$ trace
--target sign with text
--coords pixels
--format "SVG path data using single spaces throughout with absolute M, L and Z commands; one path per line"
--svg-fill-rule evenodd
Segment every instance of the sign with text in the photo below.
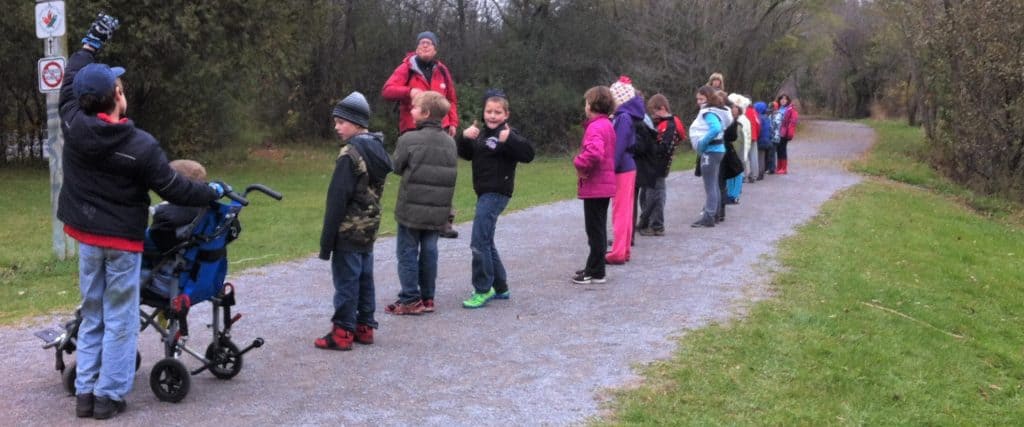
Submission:
M 49 57 L 38 60 L 39 89 L 41 93 L 46 93 L 59 92 L 63 82 L 65 66 L 65 57 Z
M 36 4 L 35 11 L 35 21 L 37 37 L 43 39 L 64 36 L 66 31 L 65 6 L 64 1 L 50 1 Z

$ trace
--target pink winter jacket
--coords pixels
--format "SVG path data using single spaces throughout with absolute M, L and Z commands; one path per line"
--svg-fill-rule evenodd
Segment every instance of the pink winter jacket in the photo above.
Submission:
M 573 161 L 579 175 L 584 177 L 578 178 L 578 195 L 579 199 L 598 198 L 609 198 L 614 196 L 616 188 L 614 165 L 616 135 L 610 119 L 605 116 L 598 116 L 587 121 L 584 125 L 584 132 L 580 152 Z

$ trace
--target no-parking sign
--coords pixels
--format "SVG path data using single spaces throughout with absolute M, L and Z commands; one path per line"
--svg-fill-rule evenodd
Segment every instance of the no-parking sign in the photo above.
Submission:
M 63 82 L 65 66 L 65 57 L 48 57 L 38 60 L 39 91 L 45 93 L 58 92 Z

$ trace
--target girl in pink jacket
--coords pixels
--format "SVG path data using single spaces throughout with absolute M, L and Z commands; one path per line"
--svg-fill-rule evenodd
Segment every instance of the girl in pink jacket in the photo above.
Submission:
M 605 283 L 606 279 L 607 221 L 609 201 L 616 191 L 616 183 L 614 166 L 616 135 L 609 116 L 614 109 L 614 101 L 610 89 L 605 86 L 598 86 L 590 89 L 584 94 L 586 119 L 580 152 L 573 160 L 578 176 L 578 197 L 583 200 L 586 232 L 590 251 L 584 269 L 577 271 L 571 281 L 578 284 Z

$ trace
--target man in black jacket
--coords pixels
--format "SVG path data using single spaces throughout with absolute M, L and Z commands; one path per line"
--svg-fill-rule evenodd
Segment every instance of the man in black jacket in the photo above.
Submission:
M 62 165 L 64 177 L 57 213 L 67 234 L 79 241 L 79 283 L 82 296 L 81 321 L 77 339 L 76 416 L 107 419 L 127 408 L 124 401 L 134 382 L 137 339 L 139 328 L 139 281 L 144 234 L 148 220 L 149 190 L 153 190 L 166 200 L 179 205 L 202 206 L 224 195 L 225 187 L 217 183 L 195 183 L 173 171 L 157 141 L 126 117 L 127 102 L 120 78 L 125 69 L 94 62 L 94 57 L 119 25 L 118 19 L 101 13 L 83 40 L 83 47 L 70 57 L 59 102 L 66 140 Z

